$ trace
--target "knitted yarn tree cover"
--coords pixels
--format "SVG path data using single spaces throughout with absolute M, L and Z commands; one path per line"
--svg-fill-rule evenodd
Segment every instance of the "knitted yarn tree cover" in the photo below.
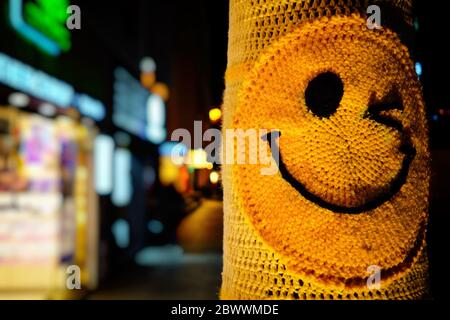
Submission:
M 417 299 L 427 296 L 428 267 L 425 236 L 428 213 L 429 165 L 428 135 L 425 110 L 421 89 L 408 48 L 408 33 L 412 26 L 410 1 L 374 1 L 381 9 L 381 28 L 368 28 L 367 1 L 335 0 L 322 1 L 282 0 L 231 0 L 228 57 L 223 110 L 224 118 L 223 129 L 266 129 L 272 137 L 258 146 L 269 154 L 279 151 L 278 171 L 271 175 L 261 175 L 262 164 L 224 164 L 222 168 L 224 195 L 224 261 L 221 299 Z M 381 281 L 373 281 L 375 272 Z

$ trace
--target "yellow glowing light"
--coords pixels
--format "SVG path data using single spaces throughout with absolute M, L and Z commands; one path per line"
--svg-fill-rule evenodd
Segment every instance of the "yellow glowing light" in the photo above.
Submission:
M 210 174 L 209 178 L 211 183 L 213 184 L 217 184 L 219 180 L 219 173 L 215 171 L 212 171 Z
M 186 165 L 187 163 L 189 167 L 196 169 L 209 169 L 213 168 L 211 163 L 207 161 L 207 154 L 205 150 L 201 149 L 196 149 L 194 150 L 189 150 L 188 155 Z
M 173 163 L 173 162 L 170 157 L 161 157 L 160 160 L 159 174 L 160 182 L 165 186 L 167 186 L 177 181 L 179 174 L 179 167 Z
M 213 123 L 219 121 L 222 115 L 222 113 L 220 109 L 218 108 L 214 108 L 209 111 L 209 118 Z

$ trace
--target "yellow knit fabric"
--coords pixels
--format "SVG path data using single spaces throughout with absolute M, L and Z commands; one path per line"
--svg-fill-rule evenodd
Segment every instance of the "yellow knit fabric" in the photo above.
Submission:
M 278 139 L 280 155 L 288 172 L 312 194 L 330 206 L 325 206 L 302 195 L 279 172 L 274 175 L 261 175 L 261 168 L 268 165 L 223 165 L 224 207 L 224 263 L 221 299 L 419 299 L 427 294 L 427 264 L 425 234 L 428 211 L 429 157 L 425 111 L 420 86 L 407 50 L 395 32 L 385 27 L 379 30 L 368 30 L 363 10 L 351 1 L 309 1 L 231 0 L 228 65 L 224 101 L 224 128 L 255 129 L 275 129 L 282 133 Z M 328 117 L 319 117 L 308 109 L 304 93 L 313 78 L 330 71 L 342 80 L 344 92 L 336 112 Z M 405 180 L 392 196 L 364 210 L 347 213 L 332 208 L 359 208 L 387 192 L 405 164 L 405 140 L 415 149 Z M 369 105 L 397 102 L 398 108 L 379 112 L 379 116 L 388 124 L 367 114 Z M 367 287 L 370 265 L 381 268 L 381 287 L 377 289 Z M 405 13 L 405 21 L 409 22 L 409 2 L 391 1 Z M 401 124 L 401 128 L 388 125 L 391 120 Z M 268 143 L 264 152 L 271 153 Z

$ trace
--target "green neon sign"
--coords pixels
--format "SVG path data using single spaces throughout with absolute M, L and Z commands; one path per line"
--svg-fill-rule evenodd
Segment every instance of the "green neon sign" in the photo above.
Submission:
M 35 2 L 32 1 L 25 3 L 24 10 L 24 15 L 29 24 L 37 29 L 44 34 L 55 41 L 60 47 L 62 51 L 67 52 L 71 46 L 70 32 L 66 27 L 66 21 L 68 17 L 67 9 L 69 5 L 69 0 L 38 0 Z
M 10 18 L 12 26 L 23 36 L 34 43 L 43 50 L 52 55 L 58 55 L 60 51 L 65 52 L 70 51 L 71 45 L 71 36 L 69 31 L 66 26 L 66 22 L 69 16 L 67 10 L 69 6 L 69 0 L 10 0 Z

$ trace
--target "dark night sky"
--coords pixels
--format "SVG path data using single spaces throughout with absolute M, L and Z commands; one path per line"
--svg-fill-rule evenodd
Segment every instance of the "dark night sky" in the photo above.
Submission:
M 224 86 L 223 80 L 226 64 L 228 17 L 228 0 L 174 1 L 159 1 L 137 0 L 108 5 L 101 1 L 72 1 L 79 4 L 82 9 L 83 32 L 95 33 L 105 47 L 113 55 L 112 64 L 122 64 L 137 77 L 139 73 L 138 67 L 140 59 L 145 56 L 152 56 L 157 63 L 157 80 L 168 83 L 171 90 L 171 97 L 168 103 L 168 124 L 169 133 L 177 127 L 190 128 L 195 120 L 207 120 L 207 112 L 210 107 L 220 105 Z
M 446 15 L 448 11 L 441 5 L 445 2 L 433 3 L 429 1 L 422 0 L 416 2 L 415 8 L 419 23 L 419 28 L 417 35 L 415 53 L 417 60 L 421 62 L 423 67 L 422 84 L 429 118 L 439 113 L 439 109 L 450 109 L 450 96 L 448 75 L 450 74 L 450 61 L 448 57 L 448 33 L 450 29 Z M 435 148 L 450 147 L 450 142 L 448 138 L 450 134 L 450 116 L 440 117 L 438 121 L 430 121 L 430 128 L 431 146 Z

